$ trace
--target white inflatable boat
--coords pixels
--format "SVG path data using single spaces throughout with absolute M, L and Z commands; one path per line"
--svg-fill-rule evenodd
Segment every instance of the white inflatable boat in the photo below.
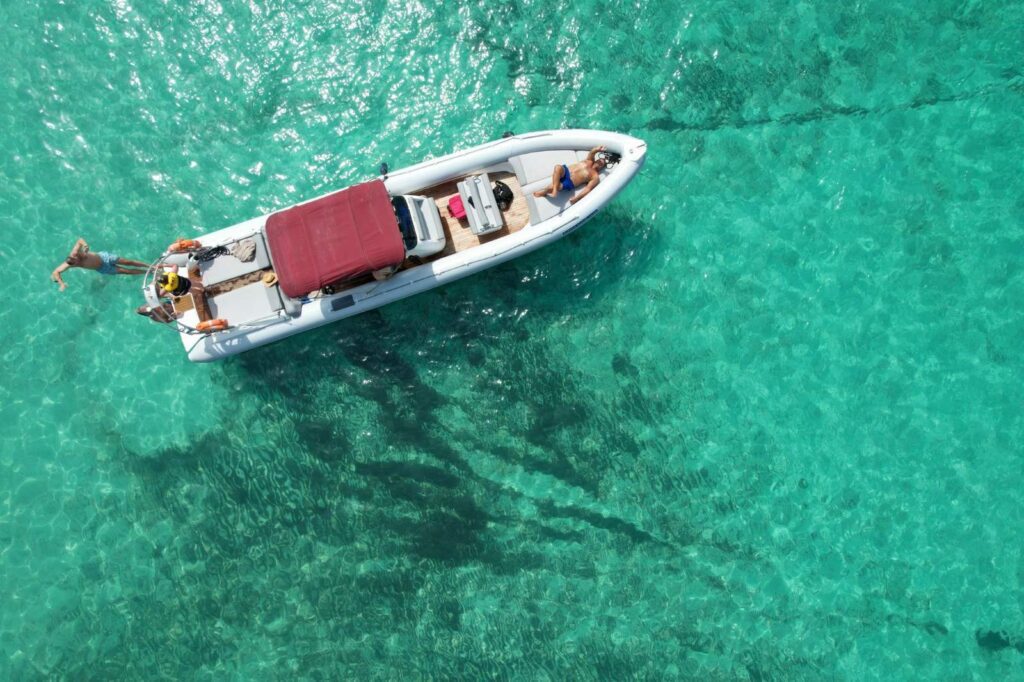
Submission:
M 176 326 L 191 361 L 206 362 L 230 356 L 426 291 L 530 252 L 573 232 L 615 197 L 637 173 L 645 160 L 646 143 L 630 136 L 594 130 L 558 130 L 513 136 L 389 173 L 370 181 L 190 240 L 175 242 L 151 267 L 142 288 L 152 318 Z M 551 186 L 554 167 L 582 161 L 598 145 L 621 158 L 601 171 L 599 184 L 574 204 L 569 201 L 584 189 L 560 190 L 555 197 L 534 197 L 534 192 Z M 166 283 L 172 271 L 179 282 L 179 295 L 168 295 Z

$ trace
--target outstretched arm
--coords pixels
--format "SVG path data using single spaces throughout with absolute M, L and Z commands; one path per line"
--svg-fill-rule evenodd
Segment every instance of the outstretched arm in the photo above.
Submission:
M 596 154 L 602 152 L 606 151 L 606 146 L 601 145 L 591 149 L 587 157 L 589 161 L 594 161 Z
M 85 253 L 89 252 L 89 246 L 83 238 L 79 238 L 76 242 L 72 249 L 70 255 L 73 257 Z
M 599 178 L 595 173 L 582 191 L 570 199 L 570 204 L 574 204 L 590 193 L 594 187 L 596 187 L 599 182 Z
M 60 274 L 69 269 L 70 265 L 66 262 L 64 262 L 53 271 L 51 275 L 51 280 L 59 285 L 61 291 L 63 292 L 67 287 Z

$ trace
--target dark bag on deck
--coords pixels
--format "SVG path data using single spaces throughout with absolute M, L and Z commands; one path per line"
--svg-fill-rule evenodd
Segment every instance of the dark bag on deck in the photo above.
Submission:
M 495 181 L 493 189 L 495 198 L 500 209 L 501 210 L 508 210 L 514 199 L 513 191 L 503 181 Z

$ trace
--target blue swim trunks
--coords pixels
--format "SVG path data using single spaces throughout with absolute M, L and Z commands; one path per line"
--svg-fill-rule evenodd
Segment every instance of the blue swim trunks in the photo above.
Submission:
M 102 262 L 101 267 L 97 270 L 100 274 L 111 275 L 116 275 L 116 264 L 119 259 L 118 255 L 113 253 L 102 251 L 96 252 Z
M 567 165 L 563 164 L 562 167 L 564 171 L 561 180 L 561 186 L 562 190 L 570 191 L 576 188 L 571 178 L 571 174 Z

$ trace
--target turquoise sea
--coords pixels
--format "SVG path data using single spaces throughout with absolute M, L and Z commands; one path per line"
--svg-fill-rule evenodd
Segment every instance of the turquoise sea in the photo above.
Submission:
M 0 253 L 6 302 L 0 309 L 0 680 L 305 680 L 380 679 L 619 680 L 1024 679 L 1024 174 L 1024 1 L 816 2 L 566 2 L 221 2 L 0 0 Z M 382 160 L 397 168 L 517 131 L 587 126 L 626 132 L 649 142 L 648 165 L 607 210 L 561 243 L 467 280 L 217 365 L 190 365 L 175 335 L 135 315 L 137 280 L 73 271 L 63 294 L 47 278 L 77 239 L 145 261 L 178 237 L 192 237 L 373 176 Z

